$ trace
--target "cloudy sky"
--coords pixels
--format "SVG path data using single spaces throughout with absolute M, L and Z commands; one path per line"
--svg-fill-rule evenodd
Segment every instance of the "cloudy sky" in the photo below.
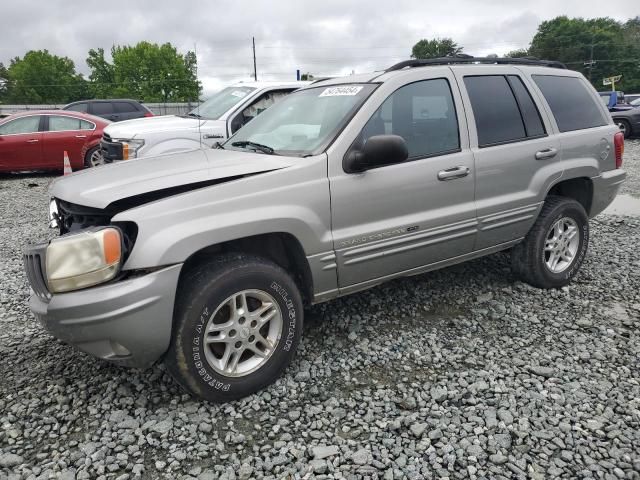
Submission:
M 251 79 L 253 71 L 251 37 L 256 39 L 258 78 L 264 80 L 295 79 L 296 69 L 319 76 L 347 74 L 381 69 L 409 56 L 413 44 L 419 39 L 449 36 L 464 47 L 465 53 L 480 55 L 492 53 L 501 54 L 513 49 L 527 46 L 540 21 L 560 15 L 588 17 L 609 16 L 622 20 L 640 14 L 637 0 L 453 0 L 436 2 L 429 0 L 319 0 L 233 0 L 144 0 L 71 1 L 65 0 L 3 0 L 0 12 L 0 62 L 5 63 L 31 49 L 47 49 L 53 53 L 73 59 L 80 73 L 89 74 L 85 60 L 89 49 L 101 47 L 108 52 L 113 44 L 132 44 L 144 40 L 161 43 L 170 42 L 182 51 L 197 49 L 199 76 L 208 94 L 233 81 Z

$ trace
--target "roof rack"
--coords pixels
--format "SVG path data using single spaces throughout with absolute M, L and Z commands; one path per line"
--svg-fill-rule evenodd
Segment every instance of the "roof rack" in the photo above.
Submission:
M 500 64 L 541 66 L 564 69 L 568 68 L 562 62 L 547 60 L 541 60 L 534 57 L 511 58 L 491 57 L 474 57 L 469 55 L 459 54 L 458 55 L 445 57 L 425 59 L 413 59 L 400 62 L 386 69 L 385 72 L 397 71 L 405 68 L 409 68 L 438 65 L 467 64 Z

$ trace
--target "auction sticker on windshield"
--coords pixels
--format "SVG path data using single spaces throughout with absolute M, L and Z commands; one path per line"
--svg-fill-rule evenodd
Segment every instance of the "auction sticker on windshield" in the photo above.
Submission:
M 242 97 L 246 96 L 246 92 L 242 91 L 234 91 L 230 93 L 233 96 L 242 98 Z
M 325 89 L 318 97 L 337 96 L 355 96 L 361 91 L 363 87 L 359 86 L 352 85 L 350 86 L 344 86 L 330 87 Z

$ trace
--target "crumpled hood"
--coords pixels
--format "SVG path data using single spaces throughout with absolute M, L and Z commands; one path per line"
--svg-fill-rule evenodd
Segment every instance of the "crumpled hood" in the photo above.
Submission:
M 199 149 L 187 152 L 144 158 L 85 170 L 55 180 L 50 189 L 51 196 L 65 201 L 84 206 L 103 209 L 116 201 L 135 197 L 142 194 L 188 185 L 206 182 L 224 181 L 224 179 L 270 171 L 290 167 L 297 158 L 215 149 Z
M 150 133 L 171 132 L 201 128 L 210 128 L 218 126 L 224 130 L 226 122 L 214 120 L 206 120 L 189 117 L 184 117 L 172 115 L 166 116 L 159 116 L 136 119 L 112 123 L 103 131 L 114 139 L 128 139 L 136 137 L 144 137 L 144 135 Z

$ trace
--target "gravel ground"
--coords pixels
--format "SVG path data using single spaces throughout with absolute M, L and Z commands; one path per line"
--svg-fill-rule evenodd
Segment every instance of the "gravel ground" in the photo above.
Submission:
M 623 158 L 623 167 L 629 174 L 626 181 L 621 188 L 620 193 L 629 194 L 640 198 L 640 138 L 636 139 L 628 140 L 625 141 L 625 150 Z
M 230 479 L 269 478 L 567 478 L 640 479 L 640 218 L 600 217 L 593 221 L 590 253 L 574 284 L 559 291 L 540 291 L 511 279 L 507 255 L 500 254 L 425 275 L 397 281 L 317 307 L 308 312 L 303 341 L 295 363 L 273 387 L 243 400 L 220 406 L 193 401 L 176 387 L 161 364 L 145 371 L 120 369 L 81 353 L 48 336 L 36 323 L 26 307 L 28 290 L 19 253 L 24 244 L 46 238 L 46 188 L 51 176 L 0 177 L 0 478 L 127 479 L 141 478 Z M 632 176 L 624 191 L 640 196 L 640 140 L 627 143 L 626 167 Z

